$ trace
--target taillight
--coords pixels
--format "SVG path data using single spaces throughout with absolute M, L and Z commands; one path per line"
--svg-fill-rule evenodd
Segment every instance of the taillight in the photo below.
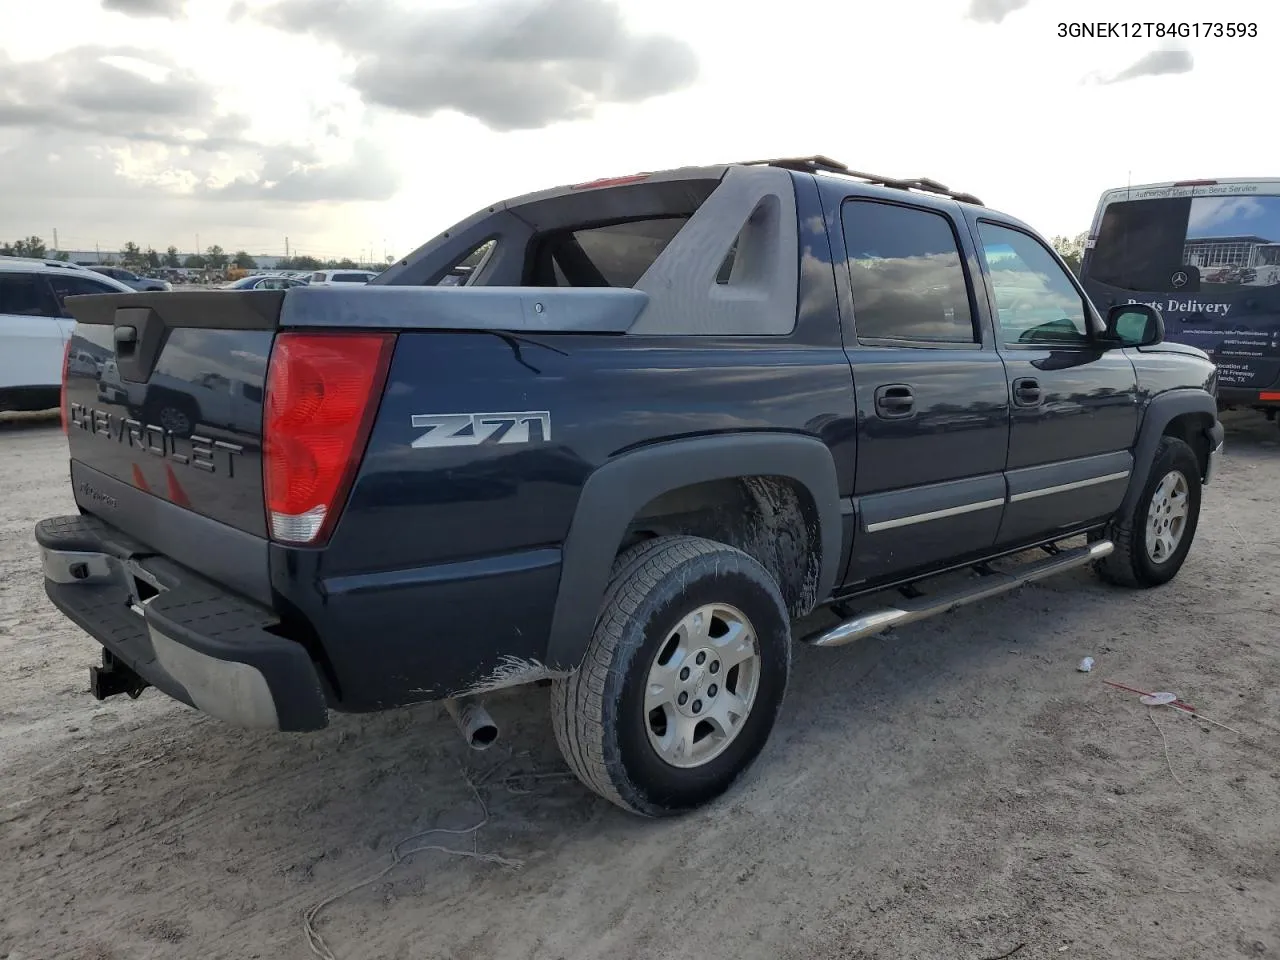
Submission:
M 64 356 L 62 370 L 62 383 L 60 400 L 62 431 L 68 435 L 69 425 L 69 405 L 67 393 L 71 347 L 71 342 L 69 338 L 64 348 Z
M 394 334 L 312 333 L 284 332 L 276 337 L 266 377 L 264 421 L 264 484 L 268 525 L 271 538 L 284 543 L 318 545 L 327 539 L 342 508 L 364 450 L 387 375 L 394 339 Z
M 594 189 L 634 184 L 649 180 L 650 174 L 643 173 L 626 176 L 598 179 L 593 181 L 572 185 L 571 190 Z
M 1186 187 L 1209 186 L 1217 185 L 1219 181 L 1210 179 L 1203 179 L 1199 180 L 1186 180 L 1173 183 L 1173 187 Z

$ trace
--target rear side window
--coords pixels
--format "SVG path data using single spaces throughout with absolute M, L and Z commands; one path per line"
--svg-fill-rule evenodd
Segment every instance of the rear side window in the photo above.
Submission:
M 535 240 L 530 282 L 531 286 L 608 287 L 633 287 L 655 261 L 687 221 L 685 216 L 630 220 L 631 221 L 547 233 Z
M 367 274 L 357 273 L 336 273 L 333 278 L 333 282 L 362 283 L 366 283 L 370 278 Z
M 53 317 L 59 316 L 59 311 L 42 277 L 32 274 L 0 272 L 0 315 L 34 316 Z
M 846 200 L 842 217 L 854 303 L 854 322 L 858 339 L 969 344 L 977 341 L 966 276 L 953 226 L 946 216 L 930 210 L 870 200 Z

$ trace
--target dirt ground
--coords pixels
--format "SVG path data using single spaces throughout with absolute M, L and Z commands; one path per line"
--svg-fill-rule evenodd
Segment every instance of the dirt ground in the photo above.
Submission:
M 240 733 L 151 692 L 98 704 L 86 692 L 95 645 L 46 603 L 30 529 L 37 518 L 73 509 L 57 423 L 0 424 L 0 959 L 202 958 L 297 960 L 312 956 L 302 927 L 305 910 L 386 868 L 395 842 L 430 827 L 468 828 L 482 816 L 464 768 L 488 805 L 491 820 L 473 836 L 432 835 L 421 841 L 503 856 L 518 866 L 424 851 L 324 909 L 316 925 L 338 958 L 648 959 L 653 958 L 992 958 L 1019 947 L 1016 957 L 1221 958 L 1280 956 L 1280 510 L 1280 431 L 1258 417 L 1229 414 L 1227 457 L 1206 496 L 1199 537 L 1179 580 L 1153 593 L 1114 591 L 1083 571 L 840 651 L 798 650 L 786 707 L 770 746 L 740 786 L 716 806 L 676 822 L 642 822 L 595 798 L 566 776 L 550 733 L 544 689 L 493 704 L 504 739 L 488 753 L 469 752 L 437 707 L 342 718 L 318 735 Z M 1174 692 L 1232 730 L 1146 708 L 1101 680 Z M 1074 669 L 1085 654 L 1099 662 L 1092 675 Z

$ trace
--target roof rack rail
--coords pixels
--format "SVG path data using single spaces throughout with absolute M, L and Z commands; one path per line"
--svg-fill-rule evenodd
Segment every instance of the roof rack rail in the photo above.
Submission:
M 767 165 L 800 172 L 828 172 L 853 177 L 872 184 L 903 190 L 914 190 L 942 195 L 958 201 L 981 206 L 985 204 L 974 195 L 953 190 L 935 180 L 924 178 L 909 179 L 893 178 L 853 170 L 843 163 L 821 155 L 807 157 L 766 159 L 768 160 L 741 161 L 741 165 Z

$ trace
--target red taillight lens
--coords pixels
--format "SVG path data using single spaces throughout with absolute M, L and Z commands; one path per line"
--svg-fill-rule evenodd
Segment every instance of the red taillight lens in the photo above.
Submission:
M 264 420 L 264 481 L 268 526 L 272 538 L 285 543 L 317 545 L 326 540 L 341 509 L 366 444 L 385 382 L 394 340 L 394 334 L 318 334 L 286 332 L 277 336 L 270 359 L 266 382 Z
M 1217 185 L 1219 181 L 1210 179 L 1202 179 L 1200 180 L 1186 180 L 1173 183 L 1173 187 L 1189 187 Z
M 69 404 L 67 394 L 67 389 L 71 348 L 71 342 L 69 338 L 64 348 L 64 355 L 62 371 L 62 384 L 60 400 L 62 431 L 68 435 L 69 423 Z
M 571 189 L 575 190 L 594 189 L 634 184 L 649 180 L 650 174 L 642 173 L 633 175 L 599 179 L 593 181 L 572 185 Z

